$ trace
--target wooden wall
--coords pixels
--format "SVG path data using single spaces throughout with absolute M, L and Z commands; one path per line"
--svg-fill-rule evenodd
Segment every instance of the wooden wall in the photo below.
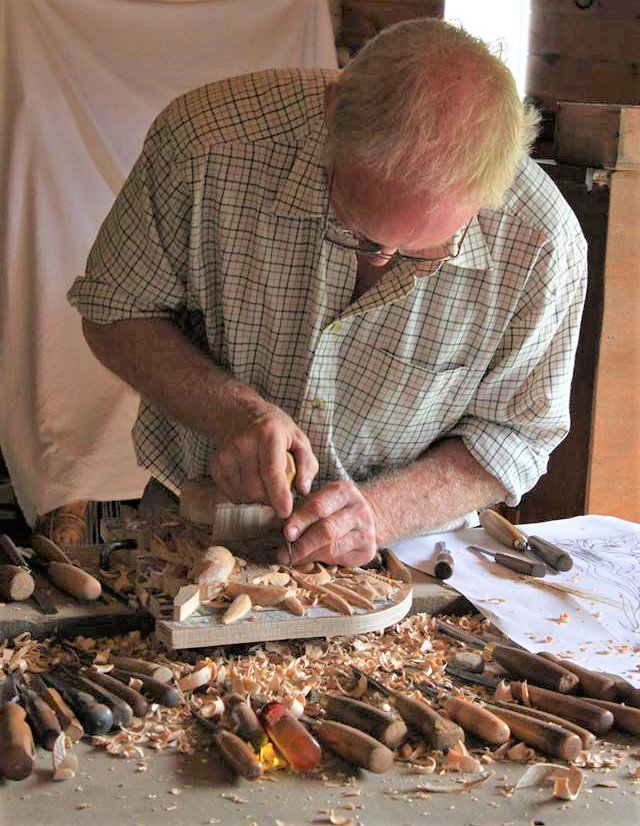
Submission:
M 640 104 L 640 0 L 531 0 L 531 21 L 528 69 L 526 85 L 527 92 L 541 108 L 553 109 L 557 100 L 602 103 Z

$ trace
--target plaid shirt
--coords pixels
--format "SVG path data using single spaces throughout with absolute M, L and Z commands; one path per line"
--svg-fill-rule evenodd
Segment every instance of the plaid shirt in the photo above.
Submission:
M 586 280 L 586 245 L 575 217 L 548 177 L 531 160 L 524 160 L 500 210 L 482 210 L 472 222 L 459 256 L 430 277 L 421 264 L 397 262 L 376 286 L 354 301 L 357 265 L 356 256 L 323 240 L 328 191 L 321 155 L 325 136 L 322 92 L 335 73 L 318 70 L 267 71 L 211 84 L 178 98 L 154 121 L 141 155 L 103 225 L 89 257 L 86 275 L 75 281 L 68 298 L 89 319 L 103 324 L 122 319 L 166 317 L 178 320 L 186 334 L 217 363 L 286 411 L 307 434 L 321 466 L 316 484 L 346 476 L 358 481 L 414 461 L 438 438 L 458 435 L 478 462 L 505 485 L 513 506 L 545 470 L 549 453 L 567 433 L 570 383 Z M 201 434 L 182 427 L 143 400 L 133 434 L 139 461 L 170 488 L 179 489 L 184 478 L 206 474 L 213 445 Z

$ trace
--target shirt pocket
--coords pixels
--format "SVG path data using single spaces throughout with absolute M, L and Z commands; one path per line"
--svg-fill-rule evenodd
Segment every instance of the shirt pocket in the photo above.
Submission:
M 435 440 L 453 426 L 464 413 L 477 383 L 476 371 L 464 365 L 446 364 L 439 365 L 403 360 L 384 348 L 365 351 L 351 366 L 350 359 L 345 360 L 338 374 L 333 441 L 345 467 L 354 478 L 363 477 L 378 468 L 404 464 L 416 458 Z

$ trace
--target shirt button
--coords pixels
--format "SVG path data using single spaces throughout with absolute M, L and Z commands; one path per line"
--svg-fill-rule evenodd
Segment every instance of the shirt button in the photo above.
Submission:
M 330 325 L 329 330 L 332 332 L 339 332 L 342 326 L 342 324 L 340 321 L 336 321 Z
M 315 398 L 312 402 L 312 407 L 315 409 L 325 409 L 326 407 L 326 403 L 324 399 L 320 398 Z

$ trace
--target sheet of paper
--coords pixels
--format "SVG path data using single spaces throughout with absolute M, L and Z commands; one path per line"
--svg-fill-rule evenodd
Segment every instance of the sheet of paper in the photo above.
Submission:
M 520 526 L 525 534 L 540 536 L 565 548 L 573 557 L 575 566 L 567 573 L 547 574 L 545 581 L 563 583 L 591 593 L 593 598 L 585 599 L 558 593 L 529 584 L 518 574 L 497 564 L 488 556 L 469 551 L 467 545 L 476 544 L 494 551 L 509 552 L 480 528 L 476 528 L 422 537 L 395 544 L 393 548 L 407 565 L 433 575 L 435 542 L 443 539 L 454 558 L 454 573 L 447 583 L 462 594 L 511 639 L 533 653 L 544 650 L 567 657 L 588 668 L 619 674 L 640 687 L 640 525 L 612 517 L 582 516 L 569 519 Z

